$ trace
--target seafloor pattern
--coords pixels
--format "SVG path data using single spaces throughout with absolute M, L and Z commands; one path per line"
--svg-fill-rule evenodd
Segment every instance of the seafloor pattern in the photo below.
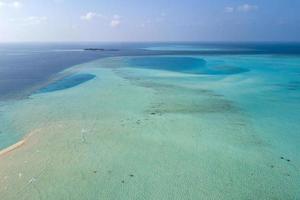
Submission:
M 8 144 L 26 134 L 21 146 L 12 151 L 2 153 L 0 159 L 0 189 L 1 199 L 31 199 L 188 199 L 300 199 L 299 145 L 300 115 L 299 66 L 300 60 L 295 57 L 249 56 L 163 57 L 130 57 L 108 58 L 84 64 L 65 71 L 74 74 L 43 89 L 26 99 L 1 105 L 0 134 L 9 133 L 16 136 Z M 187 61 L 189 68 L 184 67 Z

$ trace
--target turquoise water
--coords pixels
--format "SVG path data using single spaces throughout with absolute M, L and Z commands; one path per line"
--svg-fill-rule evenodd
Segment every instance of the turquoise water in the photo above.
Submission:
M 198 45 L 194 45 L 188 44 L 190 45 L 184 44 L 168 44 L 170 45 L 155 46 L 143 48 L 149 50 L 153 50 L 160 51 L 158 50 L 173 51 L 209 51 L 213 52 L 218 51 L 224 51 L 224 52 L 232 50 L 236 51 L 240 51 L 244 50 L 241 48 L 240 49 L 228 47 L 229 46 L 222 47 L 221 48 L 219 44 L 212 45 L 208 45 L 202 44 Z M 243 49 L 245 50 L 247 50 L 247 49 Z
M 135 67 L 150 69 L 165 70 L 179 72 L 187 73 L 202 74 L 216 75 L 229 74 L 234 74 L 241 73 L 249 71 L 249 69 L 236 66 L 227 66 L 220 62 L 221 63 L 208 64 L 205 60 L 200 58 L 186 57 L 177 57 L 140 57 L 131 59 L 129 65 Z
M 157 89 L 160 93 L 167 95 L 157 107 L 155 112 L 162 114 L 178 114 L 193 115 L 201 121 L 207 119 L 207 130 L 212 128 L 208 126 L 219 126 L 220 130 L 211 134 L 219 134 L 216 138 L 212 136 L 215 142 L 225 143 L 232 148 L 236 151 L 233 156 L 241 156 L 243 165 L 254 158 L 255 167 L 259 165 L 266 166 L 272 172 L 280 172 L 284 179 L 285 184 L 281 185 L 287 190 L 292 189 L 286 185 L 290 181 L 299 186 L 300 180 L 299 166 L 300 145 L 300 92 L 299 88 L 300 72 L 300 58 L 296 56 L 250 55 L 241 55 L 239 56 L 195 56 L 191 58 L 202 60 L 203 65 L 199 66 L 191 62 L 189 66 L 194 70 L 191 76 L 177 76 L 167 72 L 189 72 L 185 68 L 181 69 L 161 67 L 160 69 L 165 71 L 166 75 L 162 77 L 155 71 L 149 74 L 132 72 L 125 74 L 130 78 L 137 79 L 143 85 Z M 157 69 L 156 63 L 164 63 L 157 61 L 152 66 L 152 58 L 137 58 L 143 60 L 139 63 L 134 59 L 134 65 L 144 68 L 146 63 L 148 69 Z M 177 58 L 173 59 L 158 57 L 158 60 L 168 60 L 172 62 L 169 66 L 175 65 Z M 217 69 L 213 66 L 230 66 L 234 69 L 228 73 L 222 67 Z M 294 196 L 286 197 L 286 199 L 299 199 L 299 191 L 295 191 Z M 254 151 L 258 151 L 253 155 L 248 153 Z M 211 68 L 215 69 L 214 73 L 210 73 Z M 274 179 L 274 183 L 281 184 Z M 192 59 L 188 56 L 187 61 Z M 250 158 L 247 156 L 255 156 Z
M 155 199 L 300 199 L 300 167 L 300 56 L 293 54 L 246 54 L 187 55 L 123 56 L 107 58 L 80 65 L 66 70 L 70 75 L 43 88 L 26 99 L 1 103 L 0 128 L 2 148 L 13 143 L 28 133 L 35 133 L 24 147 L 0 160 L 0 193 L 7 199 Z

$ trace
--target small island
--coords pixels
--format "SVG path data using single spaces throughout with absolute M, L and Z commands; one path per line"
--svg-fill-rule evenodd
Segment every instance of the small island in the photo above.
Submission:
M 120 51 L 117 49 L 111 49 L 97 48 L 85 48 L 84 51 Z

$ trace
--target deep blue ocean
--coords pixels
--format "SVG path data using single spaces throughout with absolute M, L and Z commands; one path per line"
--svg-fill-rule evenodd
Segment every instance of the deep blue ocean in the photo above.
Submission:
M 39 89 L 38 86 L 44 84 L 53 76 L 57 73 L 65 69 L 74 65 L 105 57 L 127 55 L 202 55 L 252 55 L 271 54 L 280 56 L 287 55 L 297 56 L 300 55 L 300 44 L 296 43 L 193 43 L 181 42 L 179 43 L 4 43 L 0 44 L 0 100 L 12 99 L 25 97 Z M 150 63 L 151 67 L 183 72 L 196 73 L 225 73 L 236 73 L 233 71 L 219 72 L 215 70 L 199 68 L 199 65 L 205 65 L 205 63 L 201 63 L 197 60 L 190 59 L 189 62 L 198 62 L 197 65 L 183 66 L 179 64 L 188 60 L 177 60 L 170 62 L 165 59 L 163 60 L 158 60 L 145 61 Z M 84 51 L 85 48 L 102 48 L 107 49 L 104 51 Z M 246 69 L 231 69 L 234 70 L 248 70 Z M 136 60 L 132 62 L 141 62 L 141 60 Z M 139 63 L 146 67 L 145 63 Z M 110 51 L 112 49 L 115 51 Z

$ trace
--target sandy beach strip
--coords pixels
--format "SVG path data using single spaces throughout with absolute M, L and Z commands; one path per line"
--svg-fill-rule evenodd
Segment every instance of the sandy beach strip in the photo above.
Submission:
M 2 156 L 20 147 L 25 144 L 25 139 L 22 140 L 4 149 L 0 151 L 0 156 Z
M 33 131 L 26 135 L 23 139 L 16 143 L 2 150 L 0 150 L 0 157 L 5 155 L 19 148 L 24 145 L 29 137 L 32 136 L 33 133 L 37 131 L 36 129 L 35 131 Z

